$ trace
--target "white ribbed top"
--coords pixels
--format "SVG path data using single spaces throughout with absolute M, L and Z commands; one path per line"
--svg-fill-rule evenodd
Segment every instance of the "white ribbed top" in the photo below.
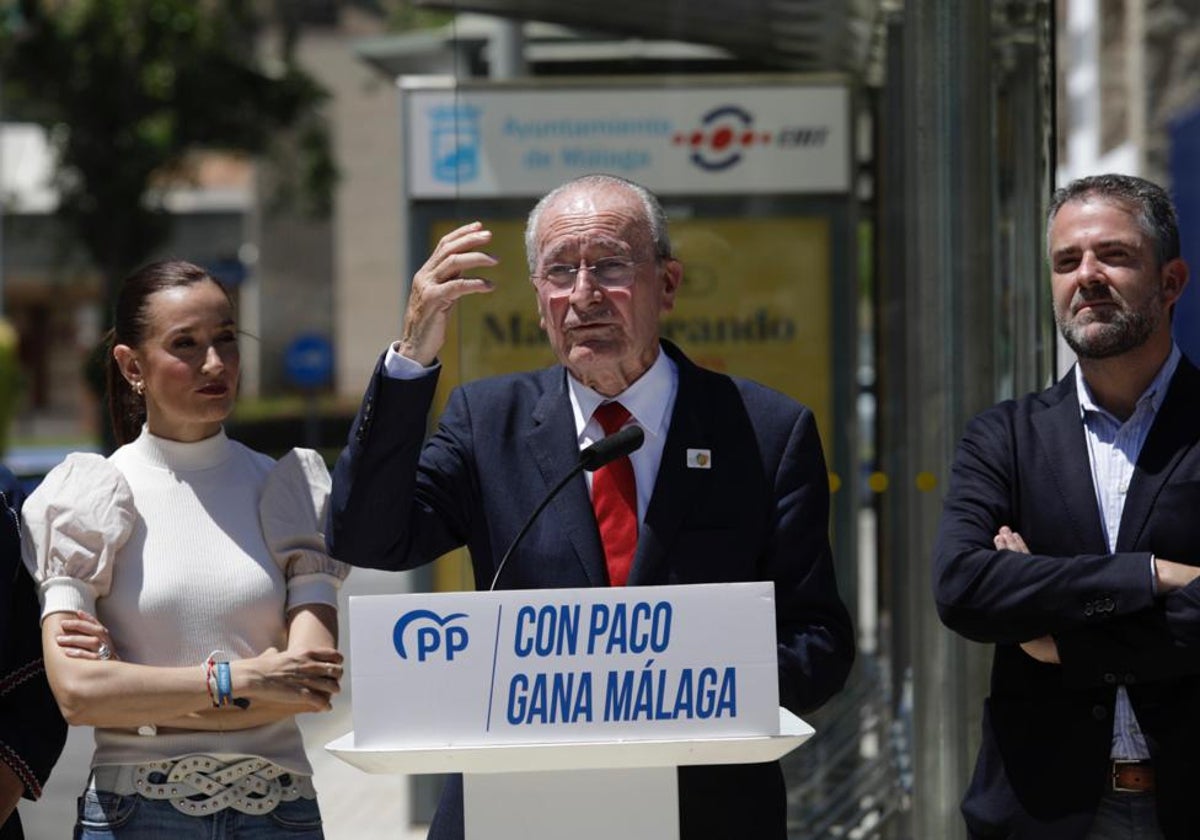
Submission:
M 41 582 L 44 615 L 61 609 L 92 609 L 109 630 L 122 660 L 160 666 L 195 665 L 198 673 L 211 650 L 225 650 L 231 659 L 251 657 L 270 646 L 284 646 L 288 561 L 271 557 L 260 518 L 260 497 L 274 461 L 220 435 L 195 443 L 179 443 L 144 433 L 109 458 L 74 455 L 52 472 L 26 503 L 25 559 Z M 195 753 L 260 756 L 296 772 L 311 773 L 298 730 L 292 719 L 253 729 L 226 733 L 202 732 L 140 736 L 127 730 L 97 729 L 93 765 L 139 763 Z M 322 555 L 326 567 L 305 579 L 322 578 L 321 595 L 304 600 L 335 603 L 339 573 L 332 570 L 333 561 Z M 307 527 L 301 516 L 296 529 Z

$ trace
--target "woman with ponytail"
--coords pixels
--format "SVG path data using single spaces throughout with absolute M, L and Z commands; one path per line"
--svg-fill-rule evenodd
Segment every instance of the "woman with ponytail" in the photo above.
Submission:
M 342 655 L 336 650 L 337 590 L 348 568 L 326 555 L 322 530 L 330 478 L 315 452 L 295 449 L 278 462 L 226 438 L 222 425 L 234 406 L 239 376 L 238 336 L 232 301 L 223 287 L 201 268 L 181 260 L 149 264 L 126 279 L 117 300 L 107 368 L 109 414 L 119 448 L 109 457 L 76 453 L 50 473 L 24 505 L 23 556 L 40 587 L 44 657 L 52 690 L 67 721 L 97 727 L 90 779 L 79 803 L 75 837 L 129 840 L 166 837 L 319 838 L 323 836 L 309 765 L 294 718 L 297 713 L 328 710 L 342 674 Z

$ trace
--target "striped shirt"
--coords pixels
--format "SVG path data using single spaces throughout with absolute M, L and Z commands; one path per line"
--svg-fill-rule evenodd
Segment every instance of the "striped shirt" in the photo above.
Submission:
M 1173 344 L 1169 356 L 1153 380 L 1138 399 L 1133 414 L 1123 422 L 1096 403 L 1078 365 L 1075 369 L 1076 385 L 1098 507 L 1109 551 L 1115 552 L 1123 509 L 1136 463 L 1181 357 L 1180 349 Z M 1143 759 L 1149 757 L 1149 751 L 1124 686 L 1119 686 L 1115 710 L 1111 757 L 1117 759 Z M 1153 564 L 1148 571 L 1154 581 Z

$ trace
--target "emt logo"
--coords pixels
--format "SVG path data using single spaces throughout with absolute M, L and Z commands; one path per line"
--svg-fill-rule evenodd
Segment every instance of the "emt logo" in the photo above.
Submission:
M 414 655 L 417 661 L 424 662 L 436 656 L 452 662 L 456 654 L 466 649 L 469 639 L 467 628 L 453 624 L 456 620 L 468 618 L 466 613 L 454 613 L 444 617 L 426 609 L 408 611 L 398 619 L 393 630 L 393 644 L 400 658 L 407 659 Z
M 794 149 L 825 146 L 830 130 L 828 126 L 782 125 L 771 130 L 756 126 L 754 115 L 738 105 L 728 104 L 712 108 L 700 120 L 698 126 L 690 131 L 676 131 L 672 137 L 672 145 L 691 149 L 690 160 L 694 165 L 709 172 L 720 172 L 737 165 L 752 148 Z

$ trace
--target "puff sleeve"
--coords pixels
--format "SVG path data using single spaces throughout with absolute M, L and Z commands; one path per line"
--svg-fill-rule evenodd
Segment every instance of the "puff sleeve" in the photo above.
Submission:
M 137 519 L 131 491 L 119 470 L 103 456 L 90 453 L 73 453 L 49 473 L 23 505 L 22 558 L 37 584 L 42 617 L 60 611 L 85 610 L 94 614 L 96 600 L 107 595 L 111 584 L 114 558 L 130 537 Z
M 314 450 L 296 448 L 278 461 L 267 476 L 259 506 L 260 518 L 265 540 L 274 560 L 283 571 L 287 584 L 287 610 L 306 604 L 318 603 L 336 606 L 338 589 L 349 572 L 349 566 L 327 555 L 323 530 L 331 485 L 331 480 L 325 463 Z

